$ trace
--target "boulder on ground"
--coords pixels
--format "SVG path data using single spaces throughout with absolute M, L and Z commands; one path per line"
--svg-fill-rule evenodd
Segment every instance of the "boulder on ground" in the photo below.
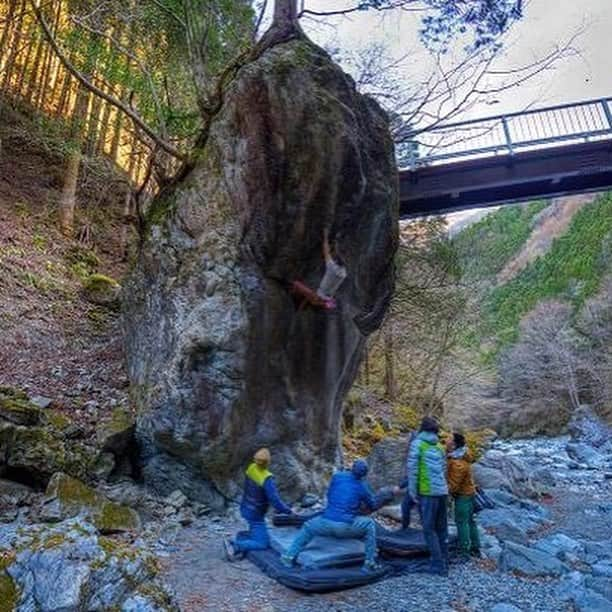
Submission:
M 83 290 L 84 297 L 89 301 L 96 304 L 113 308 L 119 307 L 120 303 L 121 286 L 113 279 L 101 274 L 92 274 L 84 281 Z
M 142 606 L 131 610 L 174 611 L 178 609 L 157 576 L 158 571 L 155 557 L 145 549 L 131 547 L 122 542 L 98 535 L 94 526 L 81 517 L 65 521 L 56 526 L 33 525 L 27 530 L 13 530 L 0 544 L 0 597 L 0 610 L 41 610 L 45 611 L 94 610 L 121 610 L 137 596 Z
M 96 432 L 97 444 L 101 451 L 107 451 L 112 453 L 117 456 L 125 454 L 134 442 L 134 434 L 136 427 L 136 419 L 126 408 L 117 408 L 112 411 L 111 415 L 100 420 L 96 428 Z
M 505 489 L 520 497 L 536 497 L 539 492 L 534 485 L 531 476 L 531 471 L 525 463 L 517 457 L 506 454 L 498 450 L 493 449 L 486 452 L 478 463 L 474 464 L 474 477 L 478 485 L 484 488 L 498 488 Z
M 39 407 L 29 400 L 28 396 L 25 392 L 9 387 L 0 387 L 0 420 L 4 420 L 19 425 L 37 425 L 41 419 L 41 411 Z
M 590 468 L 594 469 L 601 468 L 605 465 L 605 457 L 592 446 L 581 442 L 569 442 L 566 446 L 566 452 L 570 457 L 580 463 L 584 464 Z
M 89 517 L 100 532 L 104 534 L 135 530 L 140 529 L 140 519 L 137 513 L 132 509 L 112 502 L 96 491 L 83 483 L 63 473 L 57 473 L 52 478 L 47 487 L 42 516 L 53 520 L 62 520 L 82 514 Z
M 505 489 L 509 491 L 511 490 L 511 483 L 501 470 L 489 467 L 476 463 L 473 467 L 473 475 L 476 485 L 484 489 Z
M 138 412 L 138 437 L 143 453 L 143 475 L 148 484 L 164 495 L 178 487 L 195 500 L 213 504 L 212 496 L 233 498 L 239 494 L 245 466 L 258 446 L 270 447 L 279 486 L 297 499 L 308 491 L 323 491 L 333 469 L 341 462 L 340 429 L 343 401 L 357 374 L 367 336 L 380 327 L 394 288 L 394 257 L 398 242 L 399 185 L 388 116 L 373 99 L 358 93 L 354 81 L 335 65 L 328 54 L 296 31 L 295 36 L 259 52 L 243 64 L 226 83 L 221 103 L 193 157 L 194 164 L 157 196 L 148 210 L 141 250 L 123 294 L 127 365 Z M 336 296 L 337 308 L 332 312 L 316 307 L 299 308 L 289 289 L 296 279 L 316 290 L 324 274 L 323 237 L 328 230 L 331 247 L 341 256 L 348 273 Z
M 555 533 L 547 536 L 536 541 L 534 545 L 537 549 L 544 551 L 563 560 L 565 556 L 574 556 L 583 555 L 585 551 L 584 545 L 580 542 L 562 533 Z
M 588 588 L 598 593 L 604 597 L 612 602 L 612 581 L 610 578 L 603 576 L 587 576 L 585 579 L 585 583 Z
M 579 612 L 609 612 L 612 608 L 612 602 L 603 596 L 601 594 L 589 589 L 584 589 L 576 594 L 576 595 L 573 599 L 576 611 Z
M 612 428 L 600 418 L 587 406 L 584 406 L 574 412 L 568 426 L 568 430 L 573 442 L 583 443 L 589 446 L 594 447 L 605 453 L 612 453 Z
M 374 489 L 378 489 L 385 486 L 392 485 L 398 485 L 406 478 L 407 472 L 408 436 L 403 436 L 395 438 L 391 437 L 383 439 L 374 446 L 367 460 L 369 465 L 368 480 Z
M 527 576 L 558 576 L 564 573 L 567 569 L 565 565 L 557 558 L 543 551 L 511 542 L 506 542 L 503 551 L 500 562 L 502 569 L 506 571 L 514 571 Z

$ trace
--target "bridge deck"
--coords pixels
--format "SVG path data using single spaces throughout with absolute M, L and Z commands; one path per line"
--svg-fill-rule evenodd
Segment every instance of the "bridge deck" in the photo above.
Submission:
M 564 146 L 512 155 L 506 155 L 438 165 L 400 172 L 400 218 L 451 212 L 470 208 L 533 200 L 571 194 L 612 189 L 612 139 Z
M 468 208 L 529 200 L 612 188 L 612 98 L 605 98 L 437 126 L 408 134 L 409 168 L 400 171 L 401 217 L 449 212 Z

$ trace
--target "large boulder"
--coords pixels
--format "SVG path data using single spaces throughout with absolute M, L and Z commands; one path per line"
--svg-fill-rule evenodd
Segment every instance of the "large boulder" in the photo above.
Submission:
M 483 488 L 498 488 L 505 489 L 520 497 L 536 497 L 540 491 L 533 481 L 531 474 L 532 470 L 528 467 L 526 463 L 517 457 L 505 453 L 494 449 L 486 452 L 478 463 L 474 464 L 474 477 L 477 484 Z
M 235 498 L 244 467 L 258 446 L 270 446 L 278 482 L 297 497 L 308 490 L 321 490 L 340 459 L 339 440 L 342 402 L 356 375 L 366 337 L 380 325 L 394 289 L 394 255 L 398 240 L 398 177 L 387 116 L 373 100 L 357 93 L 353 80 L 334 65 L 327 53 L 297 33 L 293 39 L 256 52 L 235 71 L 224 87 L 221 105 L 203 135 L 202 146 L 174 183 L 164 188 L 148 210 L 144 239 L 139 258 L 123 292 L 126 351 L 133 398 L 139 409 L 137 434 L 141 446 L 145 481 L 165 495 L 178 488 L 209 503 L 214 491 Z M 287 285 L 296 278 L 316 289 L 323 273 L 322 241 L 325 229 L 348 271 L 334 311 L 296 307 Z

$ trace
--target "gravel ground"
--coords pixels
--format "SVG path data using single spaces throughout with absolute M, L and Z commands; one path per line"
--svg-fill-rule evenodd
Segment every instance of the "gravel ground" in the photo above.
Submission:
M 192 527 L 183 531 L 170 552 L 162 561 L 166 581 L 175 589 L 182 610 L 189 612 L 212 610 L 232 612 L 312 612 L 320 610 L 339 611 L 426 611 L 489 612 L 497 602 L 513 603 L 525 612 L 563 611 L 572 609 L 554 597 L 555 581 L 527 580 L 487 569 L 487 562 L 475 562 L 461 566 L 452 566 L 448 579 L 419 573 L 388 579 L 366 587 L 324 595 L 305 595 L 286 588 L 261 573 L 257 568 L 247 561 L 230 564 L 223 561 L 220 543 L 221 535 L 227 532 L 219 526 L 207 524 Z
M 422 574 L 411 574 L 386 580 L 365 587 L 323 595 L 306 595 L 286 588 L 263 574 L 247 561 L 230 564 L 222 559 L 221 537 L 244 527 L 236 520 L 209 519 L 182 531 L 171 549 L 160 550 L 165 581 L 175 590 L 182 611 L 189 612 L 213 610 L 221 612 L 312 612 L 321 610 L 338 611 L 374 611 L 491 612 L 498 603 L 512 604 L 524 612 L 571 612 L 573 607 L 556 596 L 557 579 L 529 579 L 497 571 L 490 561 L 475 561 L 465 565 L 451 565 L 449 578 L 444 578 Z M 572 537 L 590 540 L 603 540 L 611 537 L 612 505 L 612 480 L 604 480 L 603 473 L 591 472 L 569 476 L 546 502 L 551 512 L 553 523 L 547 533 L 561 532 Z M 523 442 L 530 447 L 543 443 L 551 448 L 552 453 L 561 452 L 565 439 Z

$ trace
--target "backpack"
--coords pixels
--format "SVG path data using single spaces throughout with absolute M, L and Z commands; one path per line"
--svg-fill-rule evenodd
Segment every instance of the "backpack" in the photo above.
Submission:
M 475 513 L 479 512 L 485 509 L 493 509 L 495 506 L 494 502 L 490 499 L 480 487 L 476 487 L 476 491 L 474 497 L 473 505 Z

